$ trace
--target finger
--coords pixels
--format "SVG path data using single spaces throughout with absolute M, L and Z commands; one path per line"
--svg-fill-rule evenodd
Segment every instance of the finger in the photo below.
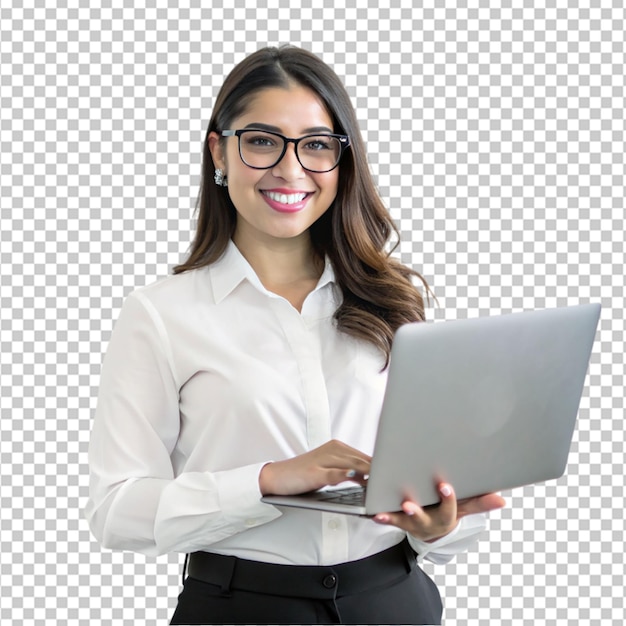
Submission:
M 431 524 L 431 519 L 430 512 L 425 510 L 415 502 L 410 500 L 405 500 L 401 506 L 401 511 L 380 513 L 374 516 L 374 521 L 383 524 L 389 524 L 397 526 L 402 529 L 408 531 L 414 530 L 416 526 L 425 527 Z
M 435 515 L 440 523 L 447 525 L 452 524 L 457 518 L 457 504 L 456 495 L 452 486 L 448 483 L 440 483 L 437 488 L 440 498 L 440 503 L 433 512 L 433 515 Z
M 350 455 L 350 456 L 333 459 L 335 461 L 330 465 L 340 468 L 345 468 L 348 470 L 352 470 L 360 474 L 368 474 L 371 467 L 371 463 L 370 459 Z
M 351 481 L 363 485 L 367 484 L 367 480 L 362 473 L 351 470 L 346 470 L 342 468 L 325 469 L 325 480 L 327 485 L 335 485 L 345 481 Z
M 478 513 L 482 513 L 501 508 L 505 506 L 506 502 L 500 495 L 492 493 L 481 496 L 466 499 L 458 503 L 458 518 L 465 516 Z
M 356 457 L 351 455 L 352 456 L 340 457 L 332 457 L 322 461 L 321 465 L 329 469 L 341 469 L 346 472 L 353 472 L 352 477 L 359 475 L 362 476 L 369 474 L 371 465 L 369 460 Z
M 429 506 L 424 509 L 414 502 L 409 500 L 403 502 L 402 509 L 405 514 L 412 517 L 421 524 L 427 524 L 450 525 L 456 520 L 457 514 L 457 503 L 455 494 L 452 486 L 447 483 L 440 483 L 437 488 L 440 498 L 439 504 Z
M 363 483 L 367 483 L 370 474 L 355 471 L 351 469 L 346 472 L 346 478 L 353 481 Z
M 374 522 L 384 525 L 392 525 L 409 532 L 413 526 L 412 518 L 403 513 L 378 513 L 373 518 Z
M 371 458 L 367 457 L 363 458 L 357 457 L 352 457 L 348 459 L 350 465 L 350 469 L 356 470 L 362 474 L 365 474 L 369 472 L 371 467 Z
M 445 527 L 453 525 L 457 517 L 457 503 L 453 487 L 447 483 L 441 483 L 437 486 L 440 497 L 440 503 L 425 510 L 414 501 L 406 500 L 402 503 L 402 514 L 394 513 L 383 513 L 374 517 L 374 521 L 385 524 L 392 524 L 409 531 L 417 526 L 425 528 L 434 526 Z

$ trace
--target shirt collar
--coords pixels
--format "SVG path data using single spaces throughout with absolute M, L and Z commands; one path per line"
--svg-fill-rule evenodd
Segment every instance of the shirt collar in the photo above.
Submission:
M 210 267 L 210 272 L 213 292 L 216 303 L 220 302 L 230 295 L 241 282 L 246 281 L 260 291 L 272 297 L 278 297 L 265 288 L 253 269 L 231 239 L 221 258 Z M 334 270 L 328 258 L 326 258 L 324 270 L 314 291 L 318 290 L 335 282 Z
M 316 290 L 320 289 L 328 284 L 335 283 L 335 276 L 333 268 L 330 260 L 326 256 L 324 270 L 320 278 L 316 287 Z

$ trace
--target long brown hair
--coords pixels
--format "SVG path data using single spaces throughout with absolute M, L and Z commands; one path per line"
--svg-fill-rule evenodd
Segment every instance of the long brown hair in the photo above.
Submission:
M 388 360 L 394 333 L 401 324 L 425 319 L 423 297 L 411 280 L 415 277 L 420 281 L 427 295 L 431 292 L 423 277 L 390 256 L 386 246 L 392 234 L 398 237 L 398 232 L 375 187 L 367 160 L 365 147 L 351 101 L 343 84 L 334 72 L 315 55 L 303 49 L 291 46 L 263 48 L 244 59 L 227 77 L 217 97 L 204 144 L 202 175 L 197 205 L 198 218 L 196 234 L 187 261 L 173 269 L 175 274 L 210 265 L 222 256 L 235 230 L 237 214 L 226 189 L 213 183 L 215 168 L 209 148 L 208 133 L 229 128 L 232 121 L 244 113 L 251 99 L 258 91 L 273 87 L 287 88 L 294 83 L 310 88 L 324 103 L 333 120 L 334 132 L 350 136 L 350 146 L 344 153 L 341 163 L 337 195 L 332 205 L 309 229 L 314 250 L 322 260 L 326 255 L 331 261 L 343 299 L 335 314 L 338 328 L 349 335 L 368 341 L 380 348 Z

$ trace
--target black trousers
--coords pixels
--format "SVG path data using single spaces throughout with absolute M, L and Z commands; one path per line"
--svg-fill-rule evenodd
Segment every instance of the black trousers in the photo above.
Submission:
M 441 624 L 442 602 L 437 586 L 416 564 L 415 554 L 405 541 L 391 549 L 359 561 L 330 566 L 295 566 L 270 564 L 201 552 L 190 555 L 188 574 L 170 624 Z

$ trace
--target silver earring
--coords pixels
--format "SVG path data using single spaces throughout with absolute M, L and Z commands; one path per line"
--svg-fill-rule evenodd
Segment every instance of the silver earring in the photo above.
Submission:
M 228 182 L 226 178 L 226 176 L 223 170 L 219 168 L 216 168 L 214 178 L 216 185 L 225 187 L 228 186 Z

